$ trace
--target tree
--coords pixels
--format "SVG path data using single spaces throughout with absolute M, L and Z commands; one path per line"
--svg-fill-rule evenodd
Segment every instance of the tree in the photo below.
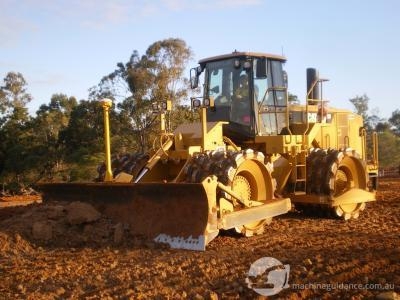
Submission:
M 369 113 L 369 97 L 365 94 L 362 96 L 357 96 L 353 98 L 349 99 L 349 101 L 353 104 L 355 108 L 355 112 L 363 117 L 363 120 L 364 126 L 368 132 L 374 131 L 378 124 L 382 125 L 385 121 L 383 119 L 379 117 L 379 110 L 378 108 L 372 109 Z
M 393 113 L 392 111 L 392 115 L 388 120 L 391 125 L 395 127 L 395 131 L 396 135 L 400 136 L 400 110 L 398 109 L 396 109 Z
M 91 90 L 91 97 L 97 99 L 103 97 L 109 97 L 117 101 L 117 108 L 120 113 L 121 122 L 124 132 L 120 132 L 120 135 L 133 134 L 135 143 L 141 151 L 145 152 L 149 143 L 149 137 L 157 126 L 157 119 L 151 112 L 151 104 L 155 102 L 160 102 L 168 99 L 173 101 L 173 107 L 178 106 L 187 95 L 187 89 L 188 81 L 183 75 L 186 64 L 192 57 L 192 53 L 190 49 L 183 40 L 170 38 L 165 40 L 159 41 L 154 43 L 148 47 L 146 54 L 140 57 L 138 51 L 134 50 L 128 62 L 117 64 L 117 69 L 108 75 L 102 78 L 98 86 Z M 127 147 L 134 146 L 130 143 Z M 127 137 L 126 141 L 131 140 Z
M 379 134 L 379 163 L 380 167 L 396 167 L 399 165 L 400 157 L 400 137 L 395 135 L 391 130 L 385 130 Z
M 169 39 L 153 43 L 147 50 L 144 59 L 145 64 L 147 65 L 152 76 L 151 99 L 158 101 L 168 99 L 172 100 L 174 104 L 179 105 L 182 99 L 187 96 L 187 80 L 184 79 L 183 74 L 186 64 L 192 58 L 192 53 L 183 40 L 177 39 Z
M 48 105 L 42 104 L 36 113 L 36 117 L 31 121 L 30 125 L 35 134 L 34 140 L 32 142 L 33 152 L 30 156 L 36 161 L 38 174 L 38 179 L 40 179 L 44 176 L 53 177 L 54 173 L 58 172 L 64 167 L 65 148 L 59 137 L 61 132 L 65 130 L 69 122 L 71 112 L 77 105 L 76 99 L 63 94 L 53 94 Z
M 103 113 L 102 108 L 98 101 L 81 100 L 78 104 L 74 106 L 71 112 L 68 124 L 59 134 L 59 142 L 63 150 L 64 155 L 63 160 L 68 167 L 63 174 L 66 178 L 64 180 L 74 181 L 81 180 L 93 180 L 96 176 L 96 167 L 104 160 L 103 121 Z M 114 125 L 114 120 L 110 122 Z
M 289 91 L 288 96 L 288 101 L 290 104 L 294 104 L 296 105 L 300 103 L 300 100 L 299 100 L 297 95 L 291 94 Z
M 98 102 L 94 101 L 81 100 L 77 106 L 75 106 L 71 112 L 70 118 L 68 124 L 65 129 L 60 132 L 60 140 L 63 144 L 66 150 L 66 156 L 70 161 L 74 161 L 74 158 L 78 158 L 82 154 L 89 154 L 98 152 L 103 147 L 102 140 L 103 135 L 102 122 L 102 109 Z
M 0 148 L 0 176 L 3 182 L 13 180 L 21 184 L 25 181 L 24 174 L 30 167 L 29 161 L 29 151 L 34 133 L 30 130 L 28 126 L 30 119 L 26 105 L 32 98 L 26 89 L 27 83 L 21 73 L 9 72 L 4 79 L 4 83 L 0 88 L 0 110 L 1 114 L 0 131 L 0 137 L 1 141 Z
M 35 121 L 38 123 L 36 127 L 38 130 L 38 135 L 42 135 L 44 142 L 47 142 L 51 140 L 56 141 L 58 140 L 59 132 L 65 128 L 68 124 L 71 112 L 77 105 L 77 100 L 73 97 L 69 97 L 63 94 L 53 94 L 49 104 L 47 105 L 41 105 L 39 109 L 36 113 Z
M 368 107 L 369 97 L 365 94 L 362 96 L 357 96 L 353 98 L 352 98 L 348 100 L 353 104 L 355 108 L 355 112 L 363 117 L 364 122 L 364 126 L 367 128 L 369 128 L 368 123 Z
M 0 90 L 0 116 L 4 114 L 6 112 L 8 104 L 7 106 L 7 100 L 5 92 L 1 89 Z M 1 122 L 0 124 L 1 126 Z
M 387 122 L 381 121 L 383 122 L 378 122 L 375 128 L 375 130 L 379 133 L 381 133 L 385 131 L 389 131 L 390 129 L 390 124 Z
M 354 105 L 356 112 L 357 113 L 361 115 L 362 117 L 366 119 L 368 110 L 368 106 L 369 98 L 365 93 L 363 96 L 357 96 L 348 100 Z
M 14 72 L 9 72 L 4 79 L 4 85 L 0 87 L 0 112 L 3 114 L 9 113 L 15 108 L 23 108 L 32 100 L 32 96 L 28 93 L 27 94 L 26 88 L 27 84 L 22 74 Z

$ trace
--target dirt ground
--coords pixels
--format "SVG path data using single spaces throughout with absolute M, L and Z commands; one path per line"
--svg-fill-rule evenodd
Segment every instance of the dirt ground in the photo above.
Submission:
M 361 213 L 358 220 L 345 221 L 308 216 L 295 211 L 277 218 L 267 227 L 264 235 L 249 238 L 245 238 L 230 234 L 221 235 L 210 243 L 205 252 L 171 249 L 129 235 L 129 229 L 122 224 L 116 224 L 87 207 L 85 216 L 79 215 L 83 208 L 64 203 L 46 204 L 35 203 L 24 206 L 10 207 L 11 199 L 0 199 L 0 285 L 0 299 L 204 299 L 265 299 L 247 285 L 246 280 L 251 264 L 262 257 L 272 257 L 284 264 L 290 265 L 289 286 L 268 299 L 398 299 L 400 291 L 400 179 L 385 179 L 380 182 L 378 201 L 368 204 L 366 210 Z M 26 202 L 40 200 L 38 196 Z M 19 204 L 24 203 L 24 199 L 17 199 Z

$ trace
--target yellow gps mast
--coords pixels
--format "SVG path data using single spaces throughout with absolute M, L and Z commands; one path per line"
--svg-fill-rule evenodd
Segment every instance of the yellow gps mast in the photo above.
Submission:
M 99 101 L 101 104 L 103 109 L 104 115 L 104 137 L 105 151 L 105 155 L 106 171 L 104 181 L 106 182 L 110 182 L 113 180 L 113 176 L 111 168 L 111 157 L 110 142 L 109 121 L 109 110 L 112 106 L 112 100 L 105 98 Z

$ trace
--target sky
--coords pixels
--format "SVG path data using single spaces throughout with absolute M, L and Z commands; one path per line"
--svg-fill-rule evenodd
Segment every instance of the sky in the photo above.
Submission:
M 278 0 L 148 0 L 0 0 L 0 84 L 7 73 L 11 71 L 22 73 L 28 84 L 27 90 L 34 97 L 28 108 L 33 115 L 41 104 L 49 103 L 52 95 L 59 92 L 79 99 L 88 99 L 88 89 L 98 84 L 101 78 L 114 70 L 118 62 L 126 62 L 135 49 L 142 55 L 153 42 L 169 38 L 179 38 L 184 40 L 194 53 L 194 58 L 189 67 L 194 67 L 201 58 L 239 51 L 263 52 L 284 55 L 288 59 L 285 65 L 289 80 L 289 92 L 296 95 L 304 102 L 306 91 L 306 67 L 317 67 L 321 78 L 330 79 L 324 86 L 324 96 L 333 107 L 355 109 L 348 99 L 366 94 L 369 98 L 370 112 L 387 119 L 393 111 L 400 108 L 400 57 L 400 1 L 396 0 Z

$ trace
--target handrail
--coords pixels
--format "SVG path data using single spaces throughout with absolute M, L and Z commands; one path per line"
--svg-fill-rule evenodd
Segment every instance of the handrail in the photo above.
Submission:
M 330 136 L 331 135 L 327 134 L 325 136 L 325 146 L 326 148 L 330 148 Z
M 377 165 L 379 164 L 378 142 L 378 135 L 376 131 L 375 130 L 372 134 L 373 144 L 373 156 L 374 164 Z
M 349 136 L 345 135 L 347 136 L 344 136 L 344 148 L 346 149 L 350 147 L 350 140 Z
M 367 133 L 366 135 L 366 130 L 365 128 L 361 128 L 361 132 L 359 133 L 361 133 L 362 143 L 361 142 L 362 150 L 362 159 L 365 160 L 366 160 L 367 156 L 367 143 L 366 139 Z
M 306 97 L 306 128 L 304 132 L 303 133 L 303 140 L 305 144 L 305 138 L 306 134 L 309 129 L 309 120 L 308 115 L 309 109 L 308 105 L 310 100 L 319 101 L 321 106 L 321 114 L 320 119 L 322 122 L 324 110 L 324 103 L 322 103 L 327 101 L 325 100 L 323 100 L 322 89 L 322 82 L 328 81 L 328 79 L 318 78 L 313 82 L 313 83 L 310 88 L 307 92 Z M 321 90 L 321 94 L 320 99 L 310 99 L 309 97 L 315 87 L 318 83 L 321 83 L 320 90 Z M 318 117 L 318 112 L 317 115 Z

